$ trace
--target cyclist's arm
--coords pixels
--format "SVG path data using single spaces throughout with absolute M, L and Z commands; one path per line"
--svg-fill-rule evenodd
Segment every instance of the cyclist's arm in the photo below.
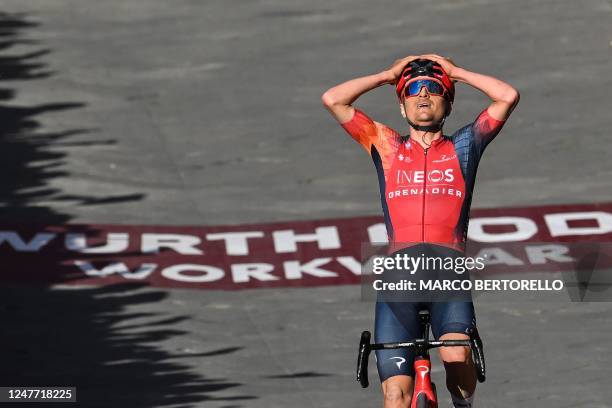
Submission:
M 350 121 L 353 117 L 354 113 L 354 109 L 351 105 L 357 98 L 366 92 L 385 84 L 393 83 L 395 77 L 392 72 L 386 70 L 379 73 L 358 78 L 347 81 L 329 89 L 322 95 L 322 101 L 324 105 L 338 122 L 342 124 Z
M 460 81 L 472 86 L 486 94 L 493 102 L 489 106 L 487 110 L 489 115 L 494 119 L 500 121 L 504 121 L 508 118 L 519 101 L 520 97 L 519 92 L 510 85 L 500 80 L 493 77 L 481 74 L 475 73 L 459 67 L 454 67 L 452 74 L 453 79 Z

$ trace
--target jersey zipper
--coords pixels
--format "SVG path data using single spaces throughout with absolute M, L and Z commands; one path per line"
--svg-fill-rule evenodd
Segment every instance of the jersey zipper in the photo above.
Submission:
M 429 148 L 428 146 L 428 148 L 424 148 L 424 176 L 423 189 L 422 212 L 422 242 L 425 242 L 425 207 L 426 199 L 427 177 L 427 155 Z

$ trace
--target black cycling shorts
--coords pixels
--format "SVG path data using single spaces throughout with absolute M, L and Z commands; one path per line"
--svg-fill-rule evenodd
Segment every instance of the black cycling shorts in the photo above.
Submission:
M 455 300 L 446 297 L 438 299 L 427 299 L 422 297 L 415 301 L 410 301 L 410 292 L 397 298 L 390 298 L 380 294 L 376 303 L 374 342 L 379 343 L 402 342 L 422 338 L 422 334 L 418 314 L 420 310 L 426 309 L 430 311 L 432 333 L 435 339 L 447 333 L 462 333 L 467 334 L 476 325 L 473 305 L 470 292 L 464 292 Z M 392 376 L 399 375 L 414 376 L 414 351 L 407 349 L 391 349 L 387 350 L 376 350 L 376 359 L 378 371 L 381 382 Z M 423 254 L 430 256 L 443 256 L 460 257 L 464 255 L 458 251 L 448 248 L 430 244 L 421 244 L 399 251 L 414 256 Z M 403 277 L 422 279 L 424 271 L 418 271 L 414 275 L 407 274 Z M 446 274 L 439 275 L 431 271 L 426 271 L 429 275 L 439 277 L 450 277 Z M 461 279 L 469 279 L 469 273 L 463 273 Z

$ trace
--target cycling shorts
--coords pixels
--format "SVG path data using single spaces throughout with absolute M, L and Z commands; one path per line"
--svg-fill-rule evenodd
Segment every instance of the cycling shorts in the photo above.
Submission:
M 376 343 L 403 342 L 422 338 L 421 325 L 419 319 L 418 312 L 424 309 L 429 310 L 431 321 L 431 327 L 435 340 L 448 333 L 467 333 L 476 326 L 474 307 L 470 293 L 461 295 L 461 300 L 435 301 L 387 301 L 380 297 L 376 303 L 375 326 L 374 339 Z M 388 378 L 397 375 L 406 375 L 414 377 L 414 350 L 408 349 L 388 349 L 386 350 L 376 350 L 376 359 L 379 376 L 381 383 Z M 464 256 L 460 252 L 452 249 L 430 244 L 420 244 L 400 251 L 414 256 L 422 254 L 429 256 L 438 256 L 442 254 L 454 256 Z M 462 278 L 470 277 L 464 274 Z

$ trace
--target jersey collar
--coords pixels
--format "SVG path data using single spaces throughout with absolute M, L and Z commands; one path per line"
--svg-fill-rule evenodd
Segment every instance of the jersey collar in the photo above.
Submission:
M 443 134 L 442 136 L 432 141 L 430 147 L 438 146 L 439 144 L 445 142 L 446 138 Z M 409 137 L 408 142 L 412 145 L 416 145 L 423 150 L 425 150 L 425 149 L 417 140 L 412 138 L 413 137 Z

